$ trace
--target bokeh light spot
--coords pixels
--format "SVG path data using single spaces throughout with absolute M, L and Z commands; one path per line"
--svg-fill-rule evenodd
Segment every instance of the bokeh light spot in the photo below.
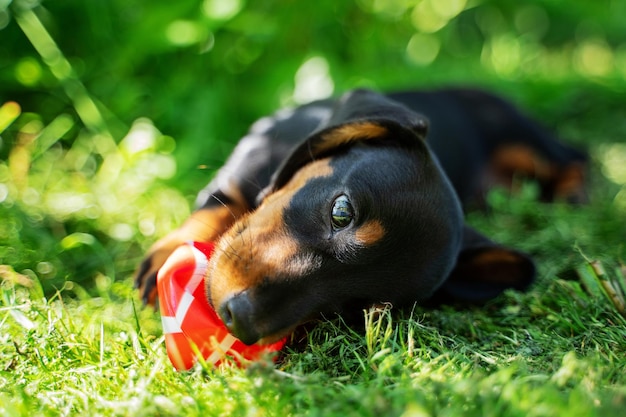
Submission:
M 134 121 L 127 135 L 123 139 L 121 143 L 121 148 L 132 155 L 140 152 L 154 149 L 158 137 L 160 133 L 153 124 L 152 121 L 146 118 L 140 118 Z
M 622 185 L 626 185 L 626 144 L 622 143 L 614 143 L 609 145 L 605 145 L 600 148 L 600 157 L 603 173 L 608 179 L 617 184 Z
M 154 171 L 154 176 L 160 179 L 169 179 L 173 177 L 176 173 L 176 163 L 174 159 L 170 156 L 166 155 L 155 155 L 152 159 L 152 164 Z
M 238 14 L 243 6 L 242 0 L 205 0 L 202 6 L 202 10 L 207 17 L 217 20 L 229 20 Z
M 413 63 L 419 66 L 426 66 L 432 63 L 436 58 L 440 49 L 440 40 L 434 35 L 422 33 L 417 33 L 412 36 L 407 45 L 406 52 L 408 59 Z
M 7 185 L 3 183 L 0 183 L 0 203 L 3 203 L 7 198 L 9 194 L 9 190 Z
M 465 9 L 466 4 L 466 0 L 429 0 L 432 4 L 432 9 L 441 17 L 449 20 L 455 17 Z
M 411 20 L 415 28 L 419 31 L 425 33 L 432 33 L 441 29 L 447 25 L 451 19 L 455 17 L 465 9 L 466 5 L 466 0 L 422 0 L 414 8 L 411 15 Z
M 449 19 L 437 13 L 434 9 L 431 1 L 424 0 L 415 7 L 411 15 L 411 20 L 414 26 L 418 31 L 426 33 L 432 33 L 437 31 L 444 27 L 448 22 Z
M 622 210 L 626 210 L 626 144 L 622 143 L 613 143 L 600 146 L 598 154 L 602 172 L 606 178 L 621 188 L 616 194 L 613 200 L 616 206 Z
M 0 134 L 11 124 L 17 119 L 21 113 L 21 108 L 19 104 L 12 101 L 10 101 L 3 104 L 0 108 Z
M 591 39 L 583 41 L 579 44 L 574 53 L 574 65 L 577 71 L 584 75 L 592 77 L 602 77 L 607 75 L 613 70 L 614 56 L 613 51 L 607 43 L 602 39 Z
M 20 60 L 15 67 L 15 77 L 17 81 L 26 86 L 33 86 L 37 84 L 40 80 L 42 76 L 42 69 L 38 61 L 31 57 L 27 57 Z
M 517 71 L 519 67 L 521 59 L 521 50 L 520 43 L 518 38 L 507 34 L 507 35 L 498 36 L 493 38 L 490 43 L 485 44 L 482 57 L 483 61 L 483 65 L 489 66 L 500 76 L 506 77 L 514 75 Z
M 117 223 L 112 226 L 109 231 L 109 235 L 115 239 L 121 241 L 128 241 L 132 238 L 134 234 L 134 230 L 129 224 L 123 223 Z
M 309 102 L 315 100 L 327 98 L 333 93 L 334 87 L 334 83 L 330 75 L 330 68 L 326 59 L 319 56 L 315 56 L 304 62 L 297 71 L 295 77 L 295 86 L 293 96 L 294 101 L 300 104 Z
M 358 2 L 360 7 L 365 11 L 385 16 L 392 19 L 400 19 L 407 9 L 415 5 L 420 0 L 359 0 Z
M 140 233 L 145 236 L 152 236 L 155 234 L 156 230 L 156 225 L 154 219 L 155 218 L 144 218 L 140 220 L 138 225 Z
M 176 20 L 169 24 L 166 30 L 166 38 L 173 44 L 179 46 L 188 46 L 200 42 L 204 37 L 204 32 L 205 32 L 201 26 L 195 22 L 186 20 Z

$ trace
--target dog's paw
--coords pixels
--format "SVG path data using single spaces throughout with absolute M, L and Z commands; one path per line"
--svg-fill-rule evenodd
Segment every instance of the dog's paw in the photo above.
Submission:
M 184 240 L 180 238 L 179 234 L 175 232 L 157 241 L 151 248 L 141 263 L 136 273 L 134 281 L 135 287 L 139 289 L 140 296 L 144 304 L 155 305 L 157 297 L 157 275 L 160 268 L 177 247 L 184 243 Z

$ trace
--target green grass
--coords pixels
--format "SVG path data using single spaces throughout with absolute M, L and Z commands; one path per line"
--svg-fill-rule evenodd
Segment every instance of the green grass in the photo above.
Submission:
M 0 415 L 232 416 L 623 416 L 626 409 L 626 321 L 623 304 L 626 251 L 626 121 L 623 114 L 626 65 L 622 2 L 575 3 L 562 8 L 547 0 L 527 4 L 489 0 L 470 4 L 439 31 L 419 37 L 411 2 L 256 2 L 231 2 L 233 18 L 217 17 L 209 1 L 188 0 L 160 5 L 148 0 L 97 2 L 44 2 L 18 0 L 0 3 L 0 303 Z M 203 185 L 253 119 L 293 100 L 298 69 L 312 57 L 324 58 L 337 93 L 361 85 L 392 89 L 453 83 L 483 84 L 512 98 L 570 142 L 588 149 L 591 159 L 588 205 L 540 204 L 533 184 L 522 184 L 515 196 L 498 190 L 489 196 L 489 213 L 470 212 L 467 221 L 493 239 L 531 253 L 539 267 L 538 282 L 526 293 L 507 293 L 483 307 L 364 312 L 364 330 L 351 329 L 336 318 L 301 331 L 274 363 L 270 358 L 244 369 L 232 367 L 175 372 L 167 360 L 158 313 L 141 305 L 131 283 L 132 272 L 151 243 L 178 225 L 188 215 L 195 191 Z M 421 54 L 439 48 L 430 65 Z M 172 28 L 192 28 L 182 39 Z
M 368 313 L 365 333 L 352 330 L 338 320 L 321 323 L 308 333 L 301 349 L 287 350 L 275 366 L 270 360 L 244 369 L 227 366 L 216 369 L 196 369 L 188 373 L 176 373 L 167 361 L 157 315 L 148 309 L 135 310 L 134 296 L 127 283 L 100 282 L 100 296 L 74 299 L 53 298 L 47 301 L 24 289 L 3 288 L 0 412 L 4 415 L 370 415 L 549 416 L 553 415 L 594 416 L 622 415 L 626 400 L 626 322 L 601 299 L 594 299 L 577 290 L 576 284 L 554 279 L 527 294 L 509 294 L 483 309 L 455 310 L 426 310 L 418 308 L 403 318 L 386 311 Z

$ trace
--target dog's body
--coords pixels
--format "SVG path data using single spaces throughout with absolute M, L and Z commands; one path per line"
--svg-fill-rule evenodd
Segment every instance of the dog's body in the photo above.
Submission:
M 154 301 L 156 272 L 176 246 L 190 240 L 218 242 L 205 281 L 208 300 L 234 335 L 246 343 L 273 341 L 313 317 L 321 314 L 358 312 L 372 304 L 389 303 L 399 307 L 434 299 L 445 301 L 484 301 L 509 288 L 524 289 L 534 280 L 535 266 L 525 254 L 497 245 L 463 224 L 463 207 L 481 201 L 487 189 L 494 184 L 510 185 L 514 175 L 529 176 L 540 182 L 543 199 L 583 199 L 584 156 L 563 145 L 507 103 L 486 93 L 470 90 L 398 93 L 385 96 L 359 89 L 336 100 L 322 100 L 291 110 L 284 110 L 256 122 L 217 175 L 198 196 L 198 209 L 181 227 L 155 244 L 136 276 L 145 301 Z

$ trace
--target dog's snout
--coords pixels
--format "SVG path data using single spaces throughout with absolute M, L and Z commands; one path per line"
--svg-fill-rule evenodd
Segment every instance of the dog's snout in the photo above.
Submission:
M 229 298 L 219 307 L 219 314 L 222 320 L 231 333 L 245 344 L 249 345 L 253 344 L 259 340 L 260 336 L 254 325 L 254 308 L 248 292 L 244 291 Z

